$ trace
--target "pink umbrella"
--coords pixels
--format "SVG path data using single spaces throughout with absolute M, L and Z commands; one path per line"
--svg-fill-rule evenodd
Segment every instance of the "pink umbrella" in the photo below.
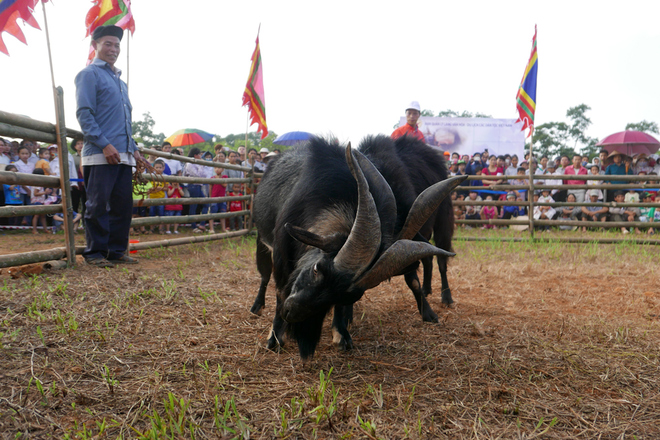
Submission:
M 605 149 L 610 153 L 615 150 L 619 151 L 630 156 L 642 153 L 649 155 L 654 153 L 660 149 L 660 142 L 652 136 L 643 132 L 637 131 L 628 130 L 616 133 L 608 136 L 600 141 L 597 145 Z

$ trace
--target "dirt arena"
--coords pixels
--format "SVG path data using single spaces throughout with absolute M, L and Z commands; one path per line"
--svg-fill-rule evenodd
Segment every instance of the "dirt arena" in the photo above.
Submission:
M 659 348 L 660 336 L 660 247 L 626 244 L 611 245 L 543 244 L 456 241 L 449 277 L 456 306 L 450 309 L 440 306 L 440 281 L 436 271 L 430 302 L 440 317 L 440 324 L 423 323 L 402 277 L 368 291 L 357 305 L 352 331 L 355 349 L 344 354 L 333 346 L 328 322 L 314 359 L 303 365 L 294 342 L 278 355 L 264 348 L 275 308 L 272 281 L 263 317 L 248 312 L 260 281 L 254 265 L 254 237 L 139 252 L 140 265 L 101 270 L 86 266 L 12 279 L 4 268 L 0 276 L 0 434 L 6 438 L 83 438 L 311 438 L 376 439 L 478 438 L 645 439 L 660 438 Z M 64 237 L 8 232 L 0 236 L 0 254 L 61 246 Z M 470 231 L 471 235 L 497 237 L 498 231 Z

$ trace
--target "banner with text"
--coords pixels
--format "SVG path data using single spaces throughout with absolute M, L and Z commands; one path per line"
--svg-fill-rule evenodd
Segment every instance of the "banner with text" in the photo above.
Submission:
M 419 128 L 425 136 L 426 143 L 430 145 L 451 153 L 456 152 L 461 155 L 465 154 L 469 155 L 486 150 L 492 155 L 517 154 L 520 159 L 524 156 L 525 142 L 524 132 L 521 131 L 521 123 L 516 123 L 514 119 L 465 118 L 419 117 Z M 405 117 L 401 117 L 400 125 L 406 124 Z

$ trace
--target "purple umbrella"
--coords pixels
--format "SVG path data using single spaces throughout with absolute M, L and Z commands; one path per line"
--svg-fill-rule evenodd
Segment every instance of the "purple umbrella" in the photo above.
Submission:
M 314 136 L 310 133 L 302 131 L 295 131 L 286 133 L 277 137 L 272 143 L 285 146 L 292 146 L 298 143 L 306 141 Z

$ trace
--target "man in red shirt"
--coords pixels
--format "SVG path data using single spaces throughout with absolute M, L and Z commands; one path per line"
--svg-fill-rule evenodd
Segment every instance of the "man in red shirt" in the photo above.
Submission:
M 587 175 L 588 173 L 586 168 L 582 164 L 582 156 L 576 154 L 573 156 L 572 165 L 566 167 L 564 171 L 564 175 Z M 576 202 L 580 203 L 584 202 L 586 190 L 582 189 L 572 189 L 568 190 L 568 194 L 574 194 L 576 198 Z M 563 184 L 570 185 L 582 185 L 586 184 L 586 181 L 582 180 L 565 180 Z
M 426 141 L 423 133 L 419 129 L 417 122 L 421 114 L 421 107 L 417 101 L 412 101 L 406 109 L 406 124 L 396 129 L 391 135 L 392 139 L 397 139 L 405 135 L 411 136 L 422 141 Z

